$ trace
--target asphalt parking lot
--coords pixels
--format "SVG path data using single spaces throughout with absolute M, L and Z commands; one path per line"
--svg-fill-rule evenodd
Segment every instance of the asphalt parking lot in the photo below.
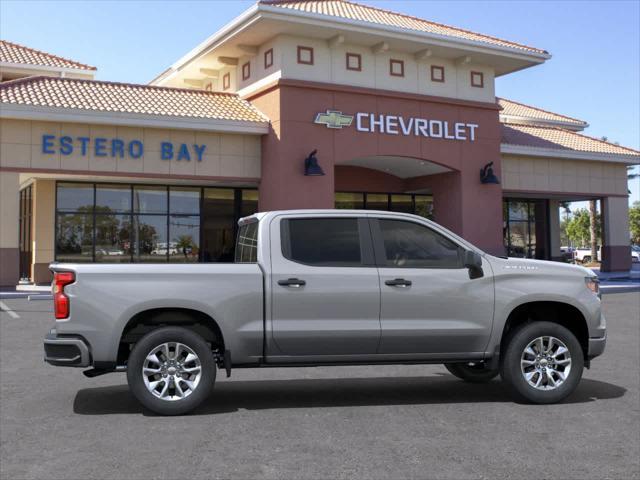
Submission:
M 42 338 L 51 325 L 50 301 L 2 300 L 12 312 L 0 312 L 0 475 L 1 479 L 158 478 L 498 478 L 552 478 L 599 479 L 640 478 L 640 292 L 604 295 L 604 307 L 610 329 L 607 350 L 586 373 L 577 391 L 562 404 L 546 406 L 513 404 L 498 380 L 486 385 L 469 385 L 450 376 L 442 366 L 339 367 L 235 370 L 230 380 L 221 375 L 209 401 L 191 416 L 163 418 L 142 410 L 129 393 L 123 373 L 88 379 L 79 370 L 49 367 L 42 362 Z

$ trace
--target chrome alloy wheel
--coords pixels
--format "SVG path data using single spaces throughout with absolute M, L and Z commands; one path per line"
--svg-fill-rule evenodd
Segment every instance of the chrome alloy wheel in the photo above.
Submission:
M 569 375 L 571 368 L 571 358 L 569 350 L 565 344 L 560 340 L 551 336 L 543 336 L 535 339 L 527 345 L 522 354 L 521 359 L 521 370 L 524 377 L 529 385 L 539 390 L 554 390 L 564 383 Z
M 144 382 L 149 392 L 161 400 L 170 401 L 182 400 L 191 394 L 197 388 L 202 376 L 202 366 L 199 358 L 193 350 L 184 344 L 175 342 L 166 342 L 152 349 L 146 357 L 142 369 Z

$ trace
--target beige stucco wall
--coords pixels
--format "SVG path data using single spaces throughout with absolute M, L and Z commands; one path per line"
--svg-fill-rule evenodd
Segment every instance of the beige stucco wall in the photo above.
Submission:
M 19 219 L 19 182 L 18 173 L 10 172 L 0 172 L 0 248 L 18 248 L 19 244 L 19 233 L 18 229 Z
M 183 130 L 123 127 L 2 119 L 0 123 L 0 166 L 15 169 L 38 169 L 89 172 L 116 172 L 187 176 L 250 178 L 260 178 L 261 152 L 260 137 L 255 135 L 225 134 Z M 100 137 L 108 139 L 118 138 L 126 142 L 136 139 L 144 142 L 144 154 L 142 158 L 134 159 L 125 154 L 124 158 L 102 157 L 95 156 L 92 148 L 94 139 Z M 42 154 L 42 137 L 46 135 L 64 136 L 90 138 L 87 155 L 82 155 L 77 141 L 72 155 Z M 189 161 L 161 160 L 160 147 L 162 141 L 172 142 L 176 148 L 180 143 L 206 145 L 205 155 L 200 163 L 193 158 Z
M 502 185 L 504 190 L 513 191 L 594 194 L 627 195 L 627 173 L 625 164 L 606 162 L 504 155 L 502 155 Z
M 55 180 L 39 180 L 35 180 L 33 192 L 33 224 L 32 247 L 32 263 L 36 264 L 40 263 L 44 263 L 48 264 L 54 260 L 55 210 Z
M 232 78 L 238 78 L 237 88 L 243 95 L 250 92 L 252 85 L 259 84 L 265 78 L 284 78 L 355 86 L 488 102 L 495 102 L 494 75 L 493 69 L 485 66 L 472 63 L 458 64 L 450 60 L 433 57 L 417 61 L 413 55 L 391 51 L 386 51 L 375 54 L 367 47 L 345 43 L 330 47 L 326 40 L 281 35 L 259 47 L 258 55 L 240 57 L 236 71 Z M 297 46 L 312 47 L 314 52 L 314 65 L 297 64 Z M 361 54 L 361 72 L 346 69 L 346 52 Z M 391 76 L 389 72 L 389 62 L 392 58 L 404 61 L 404 77 Z M 445 83 L 431 81 L 431 64 L 445 67 Z M 472 87 L 470 81 L 471 70 L 484 72 L 484 88 Z M 264 70 L 264 52 L 271 48 L 274 52 L 274 66 Z M 251 78 L 241 81 L 241 68 L 248 60 L 251 65 Z M 228 70 L 223 68 L 220 78 Z M 205 61 L 201 67 L 206 67 Z
M 611 197 L 604 200 L 602 204 L 604 221 L 605 239 L 606 245 L 620 246 L 628 246 L 630 242 L 629 223 L 628 200 L 626 197 Z

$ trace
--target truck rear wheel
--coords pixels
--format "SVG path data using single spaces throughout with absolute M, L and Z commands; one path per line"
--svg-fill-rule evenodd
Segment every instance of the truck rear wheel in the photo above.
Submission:
M 465 381 L 473 383 L 484 383 L 488 382 L 494 378 L 499 374 L 498 370 L 487 369 L 483 363 L 479 362 L 480 363 L 466 363 L 444 364 L 445 368 L 453 375 Z
M 143 406 L 161 415 L 178 415 L 188 413 L 202 403 L 208 396 L 214 384 L 216 375 L 216 364 L 210 347 L 201 336 L 188 329 L 180 327 L 163 327 L 149 333 L 136 343 L 129 357 L 127 368 L 127 379 L 132 393 Z
M 584 355 L 580 344 L 575 335 L 565 327 L 551 322 L 534 322 L 520 327 L 509 337 L 501 362 L 501 376 L 514 397 L 518 400 L 532 403 L 545 404 L 559 402 L 573 392 L 581 379 L 584 365 Z

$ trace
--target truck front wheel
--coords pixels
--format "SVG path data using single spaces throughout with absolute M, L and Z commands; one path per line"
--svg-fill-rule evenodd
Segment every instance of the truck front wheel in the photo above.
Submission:
M 187 413 L 195 408 L 207 398 L 214 384 L 216 375 L 216 364 L 210 347 L 201 336 L 188 329 L 180 327 L 163 327 L 149 333 L 136 343 L 128 359 L 127 376 L 130 389 L 139 402 L 148 409 L 162 415 L 178 415 Z
M 513 395 L 518 400 L 532 403 L 545 404 L 559 402 L 573 392 L 581 379 L 584 365 L 584 355 L 580 344 L 575 335 L 565 327 L 551 322 L 533 322 L 520 327 L 510 335 L 501 361 L 500 374 Z

